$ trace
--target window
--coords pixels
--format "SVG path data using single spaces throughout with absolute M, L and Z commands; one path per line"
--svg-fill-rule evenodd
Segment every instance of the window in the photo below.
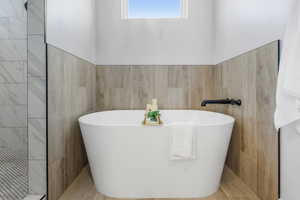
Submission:
M 122 2 L 122 19 L 159 19 L 164 18 L 168 19 L 187 18 L 187 7 L 188 9 L 187 2 L 189 0 L 121 0 Z

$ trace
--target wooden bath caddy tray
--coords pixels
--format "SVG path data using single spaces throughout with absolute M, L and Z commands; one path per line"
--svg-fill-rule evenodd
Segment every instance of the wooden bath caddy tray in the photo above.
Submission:
M 158 115 L 157 120 L 156 122 L 148 120 L 147 121 L 147 117 L 145 114 L 145 118 L 142 123 L 144 126 L 161 126 L 163 123 Z

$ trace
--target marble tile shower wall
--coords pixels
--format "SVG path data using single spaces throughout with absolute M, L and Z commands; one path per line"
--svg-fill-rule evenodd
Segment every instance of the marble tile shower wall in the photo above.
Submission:
M 28 14 L 24 8 L 24 0 L 1 0 L 0 13 L 0 130 L 1 134 L 0 143 L 0 148 L 17 153 L 26 153 L 29 149 L 29 192 L 33 194 L 44 194 L 46 190 L 46 107 L 46 51 L 44 41 L 44 0 L 29 0 L 28 8 Z M 25 154 L 22 158 L 28 158 Z
M 29 194 L 46 194 L 46 45 L 44 41 L 44 21 L 45 11 L 44 7 L 45 5 L 44 0 L 29 0 L 28 3 L 28 128 L 29 150 Z
M 27 119 L 27 14 L 23 6 L 23 0 L 1 0 L 0 11 L 0 172 L 0 179 L 1 183 L 0 190 L 0 199 L 15 199 L 22 198 L 26 195 L 28 187 L 27 171 L 28 167 L 28 163 L 27 158 L 28 154 Z M 9 167 L 10 173 L 6 173 Z
M 24 9 L 22 0 L 17 0 L 13 1 L 7 0 L 1 0 L 0 13 L 0 131 L 1 135 L 0 140 L 0 152 L 6 152 L 18 159 L 26 160 L 27 154 L 27 75 L 26 77 L 27 69 L 27 15 Z

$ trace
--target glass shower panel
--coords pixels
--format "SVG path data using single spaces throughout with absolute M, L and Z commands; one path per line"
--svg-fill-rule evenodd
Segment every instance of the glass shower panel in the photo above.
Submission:
M 27 34 L 27 14 L 24 5 L 24 0 L 1 0 L 0 13 L 0 200 L 17 200 L 22 199 L 28 194 L 28 145 L 27 122 Z
M 28 154 L 29 158 L 29 169 L 28 173 L 29 185 L 29 195 L 45 195 L 47 186 L 46 185 L 46 132 L 46 80 L 47 80 L 46 73 L 46 49 L 44 28 L 45 24 L 45 0 L 28 0 L 28 122 L 29 150 Z

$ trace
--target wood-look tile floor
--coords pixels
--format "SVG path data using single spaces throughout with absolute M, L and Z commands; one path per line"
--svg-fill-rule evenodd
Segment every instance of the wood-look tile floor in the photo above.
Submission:
M 259 198 L 228 168 L 225 168 L 223 175 L 221 187 L 219 191 L 215 194 L 211 196 L 206 198 L 202 198 L 192 199 L 193 200 L 259 200 Z M 85 167 L 81 173 L 72 184 L 65 192 L 59 200 L 119 200 L 121 199 L 116 199 L 104 196 L 96 191 L 95 187 L 93 182 L 89 171 L 89 167 Z M 160 199 L 147 199 L 150 200 L 160 200 Z M 173 199 L 176 200 L 184 200 L 182 199 Z M 126 200 L 125 198 L 120 200 Z M 161 200 L 165 200 L 166 199 L 161 199 Z M 170 200 L 172 199 L 167 199 Z

